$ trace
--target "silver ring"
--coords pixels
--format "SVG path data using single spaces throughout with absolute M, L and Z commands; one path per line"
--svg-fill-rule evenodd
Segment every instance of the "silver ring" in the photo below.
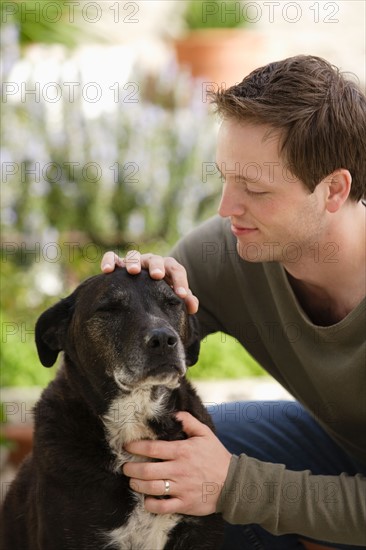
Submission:
M 163 480 L 164 482 L 165 487 L 164 491 L 164 495 L 168 495 L 170 491 L 170 484 L 169 480 Z

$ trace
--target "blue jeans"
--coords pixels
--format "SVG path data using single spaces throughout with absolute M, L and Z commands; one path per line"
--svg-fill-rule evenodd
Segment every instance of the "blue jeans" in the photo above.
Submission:
M 342 450 L 326 433 L 308 412 L 296 401 L 255 401 L 247 402 L 224 403 L 209 408 L 219 438 L 230 452 L 237 455 L 244 454 L 268 462 L 285 464 L 288 469 L 299 471 L 310 469 L 313 474 L 338 475 L 343 472 L 353 475 L 360 473 L 366 474 L 366 467 L 360 465 Z M 225 539 L 222 550 L 294 550 L 303 548 L 296 535 L 288 535 L 274 536 L 257 525 L 227 525 Z M 356 550 L 362 547 L 341 544 L 337 545 L 324 542 L 324 546 L 345 550 Z

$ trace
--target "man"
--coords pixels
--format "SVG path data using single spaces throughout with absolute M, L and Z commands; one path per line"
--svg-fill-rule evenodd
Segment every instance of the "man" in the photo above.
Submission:
M 301 541 L 307 538 L 338 548 L 366 547 L 366 501 L 365 497 L 366 445 L 365 365 L 366 211 L 364 203 L 366 179 L 366 99 L 357 86 L 324 60 L 313 56 L 297 56 L 256 69 L 239 84 L 213 95 L 212 100 L 222 120 L 217 143 L 217 165 L 224 180 L 219 216 L 209 220 L 183 239 L 173 251 L 174 259 L 132 252 L 123 260 L 108 252 L 102 261 L 103 271 L 111 271 L 117 263 L 133 274 L 146 267 L 154 278 L 165 277 L 179 295 L 185 298 L 191 314 L 197 309 L 203 335 L 220 330 L 236 337 L 261 364 L 296 398 L 295 402 L 274 402 L 223 404 L 214 414 L 218 438 L 187 413 L 178 413 L 189 439 L 179 442 L 141 441 L 128 445 L 129 453 L 163 460 L 150 463 L 126 463 L 123 469 L 136 491 L 146 494 L 145 508 L 154 513 L 187 513 L 199 515 L 219 511 L 229 523 L 225 548 L 251 548 L 282 549 L 303 548 Z M 165 492 L 163 480 L 170 480 L 170 500 L 153 498 Z

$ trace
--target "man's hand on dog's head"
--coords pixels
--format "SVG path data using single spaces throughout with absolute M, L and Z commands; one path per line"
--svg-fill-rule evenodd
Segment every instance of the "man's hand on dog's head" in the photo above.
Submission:
M 116 266 L 123 267 L 132 275 L 140 273 L 141 269 L 147 269 L 151 277 L 158 280 L 164 278 L 180 298 L 184 299 L 186 304 L 188 313 L 193 314 L 197 312 L 199 303 L 197 298 L 193 295 L 189 287 L 186 271 L 184 267 L 171 257 L 164 257 L 157 255 L 147 253 L 143 254 L 135 250 L 130 250 L 123 259 L 113 252 L 106 252 L 102 259 L 101 268 L 104 273 L 112 272 Z

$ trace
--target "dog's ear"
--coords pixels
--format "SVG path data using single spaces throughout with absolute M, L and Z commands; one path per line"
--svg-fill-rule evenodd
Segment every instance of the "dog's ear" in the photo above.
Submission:
M 189 336 L 187 344 L 185 348 L 186 358 L 186 366 L 192 366 L 197 362 L 199 354 L 200 348 L 199 325 L 197 318 L 193 315 L 189 314 L 188 316 L 189 332 Z
M 69 322 L 71 318 L 75 302 L 75 292 L 44 312 L 39 318 L 36 324 L 35 331 L 35 337 L 38 354 L 41 362 L 44 367 L 52 367 L 56 361 L 59 352 L 64 349 L 65 338 Z

